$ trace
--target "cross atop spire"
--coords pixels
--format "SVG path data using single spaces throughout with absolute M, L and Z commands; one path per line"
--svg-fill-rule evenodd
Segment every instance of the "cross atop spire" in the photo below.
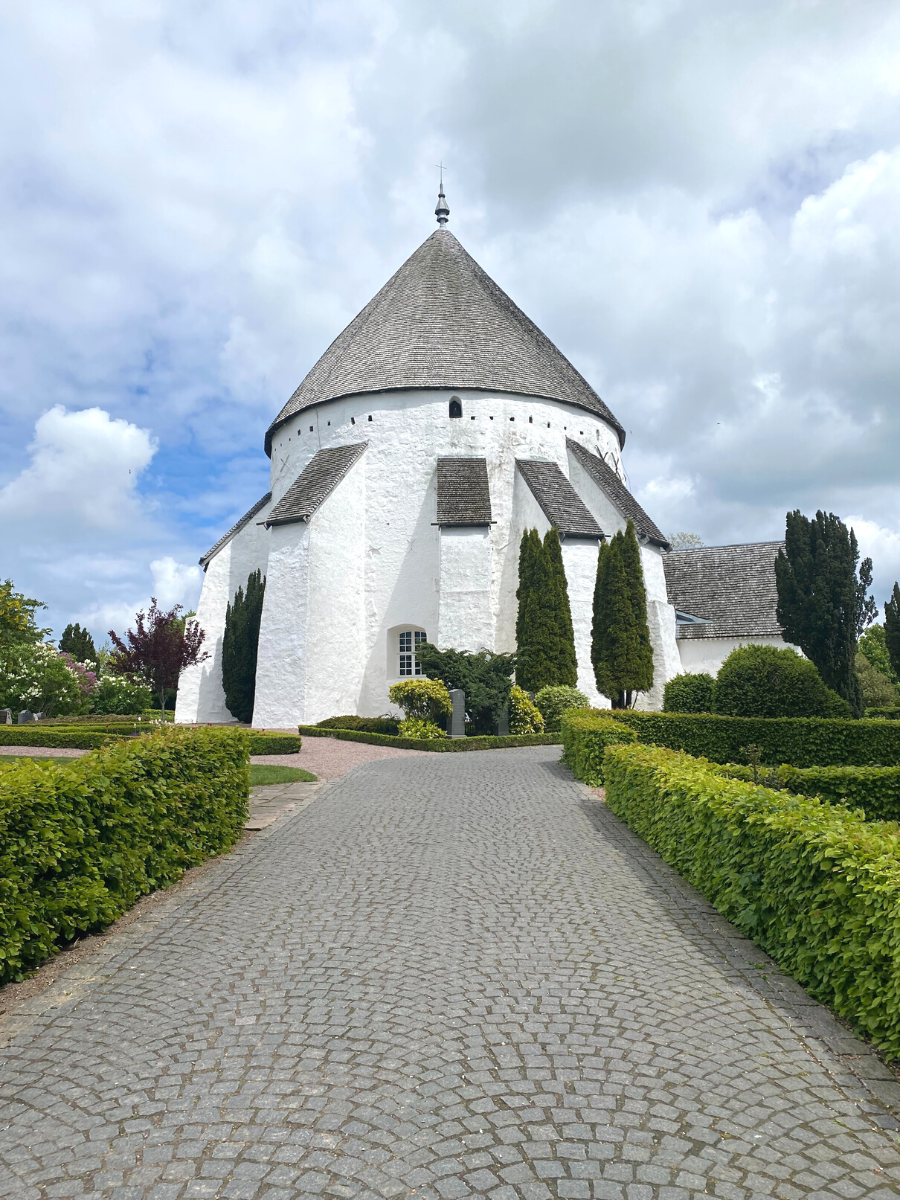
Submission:
M 443 164 L 438 164 L 440 172 L 440 179 L 438 201 L 435 212 L 438 225 L 442 228 L 447 224 L 449 217 L 450 210 L 447 204 L 443 188 Z

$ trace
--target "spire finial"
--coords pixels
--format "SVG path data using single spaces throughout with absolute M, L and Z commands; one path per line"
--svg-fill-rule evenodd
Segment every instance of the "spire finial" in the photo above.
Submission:
M 442 228 L 447 224 L 450 211 L 445 198 L 443 187 L 443 163 L 438 164 L 440 172 L 440 179 L 438 201 L 435 212 L 438 225 Z

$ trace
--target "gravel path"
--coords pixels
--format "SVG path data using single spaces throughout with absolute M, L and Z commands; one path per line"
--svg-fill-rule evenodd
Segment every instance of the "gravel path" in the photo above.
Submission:
M 112 1200 L 308 1200 L 455 1199 L 484 1194 L 495 1200 L 687 1200 L 713 1195 L 725 1200 L 883 1200 L 900 1195 L 897 1123 L 872 1093 L 899 1093 L 862 1044 L 849 1036 L 557 765 L 555 749 L 413 756 L 369 763 L 322 789 L 307 810 L 276 822 L 58 981 L 0 1023 L 0 1196 L 26 1200 L 87 1195 Z M 867 1088 L 847 1064 L 874 1077 Z

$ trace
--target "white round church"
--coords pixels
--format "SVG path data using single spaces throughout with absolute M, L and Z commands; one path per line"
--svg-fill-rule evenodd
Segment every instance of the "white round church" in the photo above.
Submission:
M 664 682 L 683 669 L 678 634 L 683 626 L 711 626 L 709 649 L 719 661 L 736 641 L 716 618 L 677 611 L 666 589 L 667 540 L 627 489 L 621 458 L 625 431 L 592 387 L 445 229 L 447 210 L 442 192 L 436 210 L 440 227 L 424 242 L 325 352 L 288 401 L 266 433 L 265 449 L 271 460 L 271 489 L 200 561 L 206 572 L 197 614 L 211 657 L 182 674 L 175 718 L 181 722 L 230 722 L 221 680 L 221 652 L 227 604 L 256 568 L 266 577 L 253 721 L 255 727 L 287 727 L 339 714 L 379 715 L 389 709 L 390 684 L 417 672 L 415 644 L 426 639 L 446 649 L 514 651 L 519 543 L 525 528 L 558 529 L 567 576 L 579 669 L 578 685 L 600 706 L 590 661 L 591 608 L 599 541 L 633 520 L 641 543 L 655 665 L 655 688 L 642 699 L 646 707 L 659 707 Z M 681 561 L 680 579 L 695 591 L 704 566 Z M 758 632 L 780 641 L 777 626 Z

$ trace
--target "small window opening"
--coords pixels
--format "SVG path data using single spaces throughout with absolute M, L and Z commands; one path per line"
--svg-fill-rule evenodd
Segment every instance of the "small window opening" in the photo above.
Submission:
M 492 415 L 488 418 L 491 420 L 495 419 L 494 418 Z
M 547 424 L 547 428 L 549 428 L 551 427 L 551 423 L 549 421 Z
M 372 423 L 373 419 L 372 415 L 369 415 L 368 417 L 368 421 Z
M 461 418 L 463 414 L 461 400 L 457 397 L 451 397 L 449 404 L 449 418 Z
M 313 432 L 313 425 L 310 425 L 309 430 L 311 432 Z
M 512 416 L 508 419 L 512 422 L 514 422 L 516 417 Z
M 533 416 L 529 416 L 529 423 L 533 423 Z
M 351 417 L 351 424 L 355 425 L 355 418 L 353 417 Z
M 328 427 L 331 423 L 329 419 L 327 422 Z
M 470 415 L 470 420 L 475 420 L 475 416 L 474 415 Z
M 415 656 L 415 649 L 427 640 L 427 634 L 423 631 L 406 630 L 399 633 L 399 677 L 420 676 L 424 673 Z

